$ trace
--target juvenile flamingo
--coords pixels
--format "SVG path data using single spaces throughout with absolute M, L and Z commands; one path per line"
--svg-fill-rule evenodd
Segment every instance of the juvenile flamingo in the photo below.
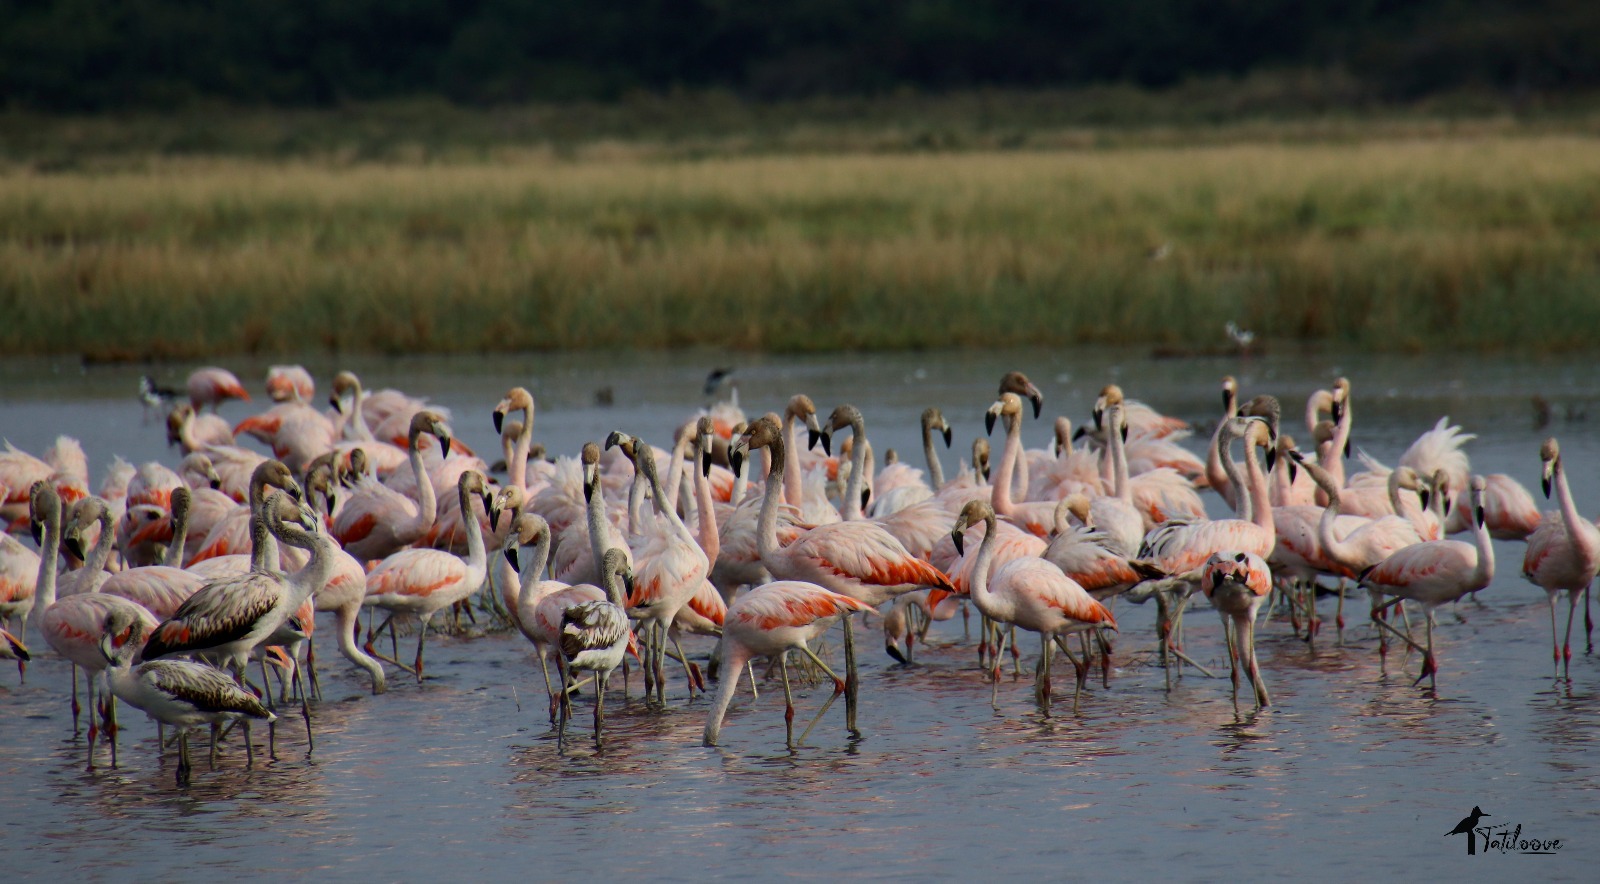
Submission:
M 226 673 L 198 662 L 157 660 L 133 667 L 133 660 L 145 640 L 147 627 L 138 618 L 131 618 L 124 612 L 108 613 L 98 648 L 107 663 L 107 682 L 112 694 L 160 723 L 173 725 L 178 729 L 179 761 L 176 776 L 179 787 L 188 786 L 192 768 L 189 757 L 188 734 L 193 728 L 205 723 L 214 727 L 249 717 L 271 723 L 277 717 L 253 694 L 237 685 Z M 216 743 L 212 741 L 211 766 L 215 769 Z M 246 747 L 253 764 L 253 751 L 247 738 Z
M 559 637 L 563 681 L 558 729 L 558 747 L 564 749 L 566 723 L 571 716 L 571 694 L 575 686 L 577 672 L 592 672 L 595 679 L 595 700 L 594 723 L 596 749 L 603 749 L 604 701 L 611 672 L 619 666 L 628 648 L 632 632 L 623 604 L 623 585 L 632 579 L 631 569 L 620 548 L 607 549 L 601 560 L 601 576 L 607 599 L 581 602 L 563 609 Z
M 1545 516 L 1529 539 L 1523 563 L 1523 576 L 1546 591 L 1550 610 L 1553 658 L 1570 679 L 1570 636 L 1577 602 L 1588 589 L 1600 567 L 1600 529 L 1579 514 L 1569 488 L 1557 439 L 1547 438 L 1540 448 L 1543 493 L 1549 498 L 1553 484 L 1560 511 Z M 1557 596 L 1564 589 L 1568 594 L 1569 610 L 1565 643 L 1557 647 L 1555 603 Z
M 798 649 L 832 678 L 836 689 L 828 703 L 845 691 L 845 684 L 806 644 L 831 627 L 835 619 L 849 612 L 872 610 L 866 603 L 810 583 L 795 581 L 779 581 L 755 588 L 738 598 L 729 606 L 723 629 L 723 655 L 728 674 L 722 681 L 703 730 L 703 745 L 715 746 L 720 736 L 722 723 L 740 681 L 739 675 L 749 660 L 757 656 L 778 658 L 784 686 L 785 702 L 786 746 L 795 746 L 793 731 L 794 707 L 787 663 L 788 651 Z

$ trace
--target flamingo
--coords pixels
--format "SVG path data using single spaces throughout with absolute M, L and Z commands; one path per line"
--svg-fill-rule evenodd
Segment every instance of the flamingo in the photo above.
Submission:
M 305 568 L 289 575 L 257 567 L 244 576 L 209 583 L 186 600 L 174 614 L 154 629 L 141 654 L 146 661 L 176 654 L 197 655 L 226 665 L 240 682 L 252 652 L 271 638 L 332 575 L 336 548 L 333 540 L 317 531 L 313 515 L 286 493 L 273 492 L 262 506 L 256 522 L 256 531 L 311 553 Z M 301 697 L 309 747 L 312 741 L 308 696 L 303 684 L 297 684 Z
M 342 656 L 368 673 L 371 679 L 371 690 L 374 695 L 386 692 L 386 678 L 380 662 L 362 650 L 356 640 L 360 612 L 367 593 L 367 576 L 362 563 L 341 549 L 335 549 L 333 571 L 326 584 L 314 594 L 314 612 L 334 612 L 336 619 L 336 644 Z M 305 490 L 309 499 L 314 501 L 324 532 L 332 495 L 331 470 L 327 465 L 315 469 L 307 476 Z M 310 648 L 313 691 L 318 690 L 314 646 Z
M 275 402 L 299 402 L 305 404 L 311 403 L 315 397 L 315 381 L 309 372 L 301 365 L 271 365 L 268 370 L 265 383 L 269 397 Z
M 215 412 L 222 402 L 232 398 L 250 402 L 250 395 L 233 373 L 223 368 L 213 366 L 196 369 L 187 377 L 186 388 L 190 405 L 197 414 L 207 405 L 211 405 Z
M 153 628 L 158 621 L 151 613 L 128 599 L 96 593 L 82 593 L 57 600 L 57 573 L 62 534 L 61 498 L 49 481 L 40 480 L 30 491 L 33 530 L 41 545 L 35 602 L 29 613 L 24 636 L 36 628 L 49 646 L 74 666 L 71 705 L 76 736 L 81 708 L 78 697 L 76 668 L 84 669 L 90 696 L 88 767 L 93 769 L 93 748 L 100 729 L 95 720 L 95 676 L 105 668 L 105 662 L 97 647 L 106 616 L 117 609 Z M 103 712 L 110 734 L 114 737 L 114 701 L 108 701 Z M 113 763 L 115 759 L 115 743 L 113 739 Z
M 1268 691 L 1260 673 L 1255 648 L 1254 630 L 1257 613 L 1271 591 L 1272 576 L 1267 564 L 1260 556 L 1245 552 L 1230 553 L 1218 552 L 1212 554 L 1203 566 L 1201 586 L 1207 598 L 1211 600 L 1222 621 L 1229 656 L 1234 705 L 1237 711 L 1240 657 L 1244 656 L 1244 668 L 1254 690 L 1258 709 L 1270 706 Z
M 1022 410 L 1020 397 L 1007 391 L 985 413 L 986 432 L 991 432 L 997 419 L 1002 421 L 1006 437 L 1001 460 L 993 481 L 992 506 L 996 513 L 1029 533 L 1042 538 L 1048 536 L 1052 526 L 1055 501 L 1013 502 L 1013 478 L 1023 462 L 1020 429 Z
M 205 584 L 202 578 L 181 568 L 191 495 L 187 486 L 172 491 L 170 498 L 172 510 L 168 526 L 173 538 L 162 564 L 128 568 L 106 577 L 98 590 L 104 594 L 124 597 L 142 605 L 158 617 L 171 616 L 180 605 Z M 160 528 L 160 522 L 147 522 L 141 531 L 130 538 L 132 544 L 142 543 L 152 531 Z
M 758 587 L 734 600 L 728 609 L 723 636 L 723 653 L 730 676 L 723 679 L 705 723 L 702 742 L 706 746 L 715 746 L 720 737 L 722 724 L 739 682 L 739 674 L 749 660 L 756 656 L 777 657 L 785 689 L 786 746 L 795 746 L 793 731 L 794 707 L 787 665 L 789 651 L 798 649 L 834 680 L 834 693 L 828 704 L 846 690 L 846 684 L 808 647 L 807 642 L 824 633 L 838 617 L 854 612 L 872 610 L 866 603 L 810 583 L 798 581 L 779 581 Z
M 8 533 L 0 532 L 0 625 L 13 625 L 11 621 L 19 618 L 25 621 L 34 604 L 37 577 L 39 570 L 39 555 Z
M 1565 669 L 1570 679 L 1570 637 L 1576 604 L 1600 570 L 1600 529 L 1579 514 L 1569 488 L 1558 443 L 1555 438 L 1547 438 L 1541 446 L 1542 488 L 1547 499 L 1554 485 L 1559 511 L 1545 517 L 1529 538 L 1523 564 L 1523 576 L 1546 591 L 1550 610 L 1553 656 L 1557 665 Z M 1564 590 L 1568 593 L 1569 611 L 1565 644 L 1557 647 L 1555 604 L 1557 595 Z
M 779 547 L 777 532 L 778 509 L 784 474 L 784 440 L 777 422 L 765 416 L 750 426 L 730 447 L 730 459 L 737 473 L 745 453 L 763 448 L 771 451 L 772 466 L 765 480 L 765 492 L 758 520 L 757 543 L 763 565 L 776 579 L 809 582 L 861 601 L 875 608 L 904 593 L 925 587 L 953 590 L 948 577 L 934 567 L 914 557 L 881 526 L 869 521 L 844 521 L 812 528 L 784 547 Z M 857 733 L 855 712 L 858 687 L 851 622 L 847 611 L 843 619 L 845 640 L 847 728 Z M 848 411 L 835 410 L 835 422 L 850 424 Z
M 411 418 L 407 449 L 419 499 L 415 501 L 387 487 L 372 477 L 362 477 L 331 526 L 332 533 L 346 550 L 361 560 L 368 561 L 392 555 L 423 538 L 438 517 L 438 501 L 419 448 L 419 439 L 425 434 L 434 435 L 439 440 L 441 453 L 448 454 L 451 448 L 450 429 L 436 412 L 420 411 Z
M 1402 549 L 1361 575 L 1361 583 L 1374 591 L 1396 598 L 1373 609 L 1373 621 L 1379 628 L 1397 634 L 1412 647 L 1425 653 L 1422 670 L 1415 683 L 1429 677 L 1431 688 L 1436 688 L 1437 663 L 1433 650 L 1433 610 L 1440 605 L 1487 587 L 1493 578 L 1495 563 L 1490 537 L 1485 527 L 1482 508 L 1485 483 L 1481 476 L 1472 476 L 1469 484 L 1473 521 L 1474 543 L 1450 540 L 1437 540 L 1416 544 Z M 1426 613 L 1426 649 L 1377 616 L 1384 610 L 1407 600 L 1419 603 Z
M 268 444 L 275 456 L 297 471 L 306 469 L 311 461 L 331 449 L 338 440 L 338 433 L 332 422 L 323 414 L 304 402 L 291 400 L 277 404 L 265 412 L 247 417 L 231 429 L 235 439 L 248 435 Z
M 559 637 L 563 682 L 558 729 L 558 747 L 564 749 L 566 723 L 571 716 L 571 694 L 575 686 L 576 672 L 592 672 L 595 679 L 595 701 L 594 724 L 596 748 L 603 749 L 604 701 L 611 672 L 619 666 L 629 645 L 632 633 L 624 606 L 622 585 L 631 580 L 632 574 L 626 558 L 619 548 L 607 549 L 601 560 L 602 582 L 607 596 L 605 600 L 584 601 L 563 609 Z
M 636 563 L 632 590 L 626 601 L 628 614 L 639 622 L 644 633 L 647 657 L 644 662 L 647 695 L 653 685 L 658 702 L 664 704 L 664 662 L 668 629 L 681 608 L 693 597 L 709 574 L 710 564 L 706 554 L 673 508 L 664 500 L 651 447 L 621 432 L 612 432 L 605 443 L 607 448 L 631 442 L 637 470 L 642 473 L 651 490 L 655 521 L 643 529 L 642 540 L 633 550 L 632 560 Z M 695 685 L 694 671 L 690 668 L 677 637 L 673 636 L 674 648 L 685 664 L 691 698 Z
M 244 552 L 251 537 L 251 526 L 265 501 L 268 487 L 282 491 L 297 499 L 303 496 L 303 491 L 288 468 L 280 461 L 265 458 L 251 471 L 244 495 L 246 506 L 236 507 L 220 519 L 199 545 L 200 549 L 189 560 L 190 565 L 213 558 L 238 554 Z
M 416 614 L 421 620 L 415 663 L 410 669 L 421 683 L 423 676 L 423 654 L 428 624 L 436 613 L 468 597 L 482 585 L 487 574 L 487 559 L 481 526 L 469 503 L 474 497 L 480 501 L 491 522 L 497 521 L 497 513 L 488 512 L 493 506 L 482 473 L 470 470 L 461 474 L 457 484 L 457 496 L 465 519 L 469 553 L 465 560 L 453 553 L 432 549 L 411 549 L 398 552 L 383 560 L 367 576 L 367 594 L 364 605 L 384 608 L 389 614 L 375 632 L 381 632 L 397 614 Z M 370 634 L 364 650 L 375 657 Z
M 508 484 L 527 489 L 527 462 L 531 445 L 535 406 L 531 393 L 523 387 L 513 387 L 494 408 L 493 421 L 496 433 L 500 433 L 506 415 L 520 410 L 524 416 L 507 460 Z
M 1136 400 L 1126 399 L 1123 390 L 1115 383 L 1103 388 L 1094 406 L 1093 414 L 1095 429 L 1099 429 L 1104 425 L 1103 417 L 1105 409 L 1110 405 L 1119 404 L 1124 406 L 1126 421 L 1131 433 L 1158 439 L 1189 431 L 1189 424 L 1181 419 L 1162 415 L 1149 406 Z
M 964 507 L 950 534 L 958 550 L 962 549 L 966 527 L 982 521 L 985 528 L 970 586 L 972 603 L 992 621 L 1018 626 L 1040 634 L 1041 654 L 1036 669 L 1035 694 L 1044 715 L 1049 716 L 1051 696 L 1050 668 L 1054 647 L 1059 647 L 1075 667 L 1077 675 L 1074 703 L 1075 713 L 1087 675 L 1086 663 L 1077 659 L 1065 643 L 1065 635 L 1102 626 L 1116 628 L 1113 614 L 1056 566 L 1038 557 L 1020 557 L 998 568 L 991 579 L 988 571 L 994 552 L 996 516 L 990 504 L 973 500 Z M 994 654 L 992 703 L 998 709 L 999 653 Z
M 251 717 L 271 723 L 277 717 L 253 694 L 237 685 L 227 674 L 206 664 L 184 661 L 154 660 L 134 668 L 133 659 L 147 636 L 147 627 L 138 619 L 116 611 L 107 615 L 97 647 L 106 662 L 107 683 L 112 695 L 145 712 L 152 719 L 178 728 L 179 760 L 176 776 L 179 787 L 188 786 L 192 768 L 189 758 L 188 731 L 202 724 L 209 724 L 213 729 L 225 723 Z M 246 747 L 253 765 L 253 751 L 247 738 Z M 215 743 L 213 739 L 211 762 L 215 768 Z
M 557 714 L 557 693 L 549 677 L 547 657 L 551 648 L 559 649 L 560 613 L 568 604 L 544 610 L 544 600 L 574 588 L 560 581 L 542 579 L 548 560 L 552 538 L 548 522 L 536 513 L 523 513 L 514 519 L 500 549 L 519 578 L 518 586 L 510 588 L 502 587 L 500 591 L 516 590 L 508 607 L 515 612 L 511 621 L 533 646 L 541 668 L 550 702 L 550 715 L 553 722 Z M 587 585 L 580 585 L 597 592 L 570 600 L 571 604 L 606 598 L 604 592 Z

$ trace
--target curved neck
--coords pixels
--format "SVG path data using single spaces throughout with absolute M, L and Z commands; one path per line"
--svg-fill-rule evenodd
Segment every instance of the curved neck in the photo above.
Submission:
M 1480 589 L 1487 586 L 1493 579 L 1495 567 L 1494 555 L 1490 533 L 1475 511 L 1467 514 L 1472 528 L 1477 555 L 1477 564 L 1474 570 L 1474 587 Z M 1479 505 L 1478 501 L 1473 501 L 1469 494 L 1467 504 L 1475 510 Z
M 972 568 L 969 588 L 974 605 L 987 612 L 993 601 L 993 597 L 989 592 L 988 583 L 989 567 L 995 553 L 996 519 L 994 513 L 985 517 L 985 533 Z
M 512 485 L 525 488 L 528 456 L 531 449 L 534 414 L 534 409 L 530 406 L 525 408 L 521 431 L 516 436 L 508 465 L 508 479 Z
M 779 549 L 776 534 L 777 515 L 785 472 L 783 454 L 781 450 L 771 457 L 771 464 L 765 480 L 765 491 L 758 520 L 757 535 L 758 556 L 765 562 L 777 554 Z
M 192 453 L 203 450 L 204 446 L 199 443 L 194 434 L 194 427 L 196 414 L 192 412 L 179 423 L 179 439 L 181 448 L 187 453 Z
M 604 487 L 598 476 L 598 465 L 596 465 L 596 478 L 593 492 L 587 499 L 587 524 L 592 552 L 596 569 L 600 567 L 606 550 L 611 546 L 610 524 L 606 516 L 603 492 Z
M 851 459 L 851 471 L 847 482 L 840 512 L 844 522 L 863 519 L 861 496 L 867 465 L 867 451 L 863 420 L 857 418 L 850 421 L 853 435 Z
M 487 557 L 481 521 L 471 504 L 475 496 L 462 487 L 458 486 L 458 495 L 461 515 L 466 528 L 468 543 L 468 567 L 481 570 L 487 567 Z M 483 575 L 479 574 L 480 582 Z
M 1030 486 L 1029 467 L 1021 441 L 1020 436 L 1021 417 L 1019 416 L 1016 421 L 1017 447 L 1013 476 L 1012 491 L 1013 499 L 1027 500 Z
M 1250 516 L 1245 518 L 1270 532 L 1275 532 L 1273 514 L 1267 482 L 1256 453 L 1256 446 L 1246 434 L 1245 456 L 1246 478 L 1252 512 Z
M 1326 556 L 1344 567 L 1354 569 L 1365 567 L 1372 563 L 1361 561 L 1357 549 L 1336 536 L 1335 525 L 1340 510 L 1340 496 L 1336 488 L 1330 492 L 1319 484 L 1319 488 L 1325 492 L 1328 498 L 1328 502 L 1319 520 L 1318 527 L 1318 537 Z
M 642 470 L 636 468 L 629 489 L 627 508 L 627 515 L 628 521 L 627 532 L 630 537 L 640 536 L 643 532 L 643 505 L 646 488 L 645 478 Z M 659 507 L 659 500 L 654 505 Z
M 1570 542 L 1583 560 L 1592 562 L 1600 552 L 1600 533 L 1580 527 L 1580 521 L 1584 521 L 1584 527 L 1591 527 L 1579 513 L 1570 492 L 1562 461 L 1558 456 L 1553 465 L 1556 481 L 1556 493 L 1559 506 Z
M 1016 463 L 1022 454 L 1020 436 L 1020 418 L 1004 416 L 1006 436 L 999 468 L 992 478 L 992 508 L 997 515 L 1008 516 L 1013 513 L 1012 479 L 1015 474 Z
M 1238 518 L 1247 521 L 1252 521 L 1253 511 L 1252 501 L 1240 473 L 1240 467 L 1231 455 L 1231 445 L 1233 440 L 1239 437 L 1226 433 L 1219 427 L 1217 438 L 1218 446 L 1221 452 L 1221 465 L 1227 479 L 1227 486 L 1235 491 L 1231 502 Z
M 709 456 L 709 452 L 699 452 L 697 447 L 696 455 L 692 465 L 697 517 L 697 540 L 709 562 L 714 562 L 720 553 L 720 539 L 715 514 L 715 509 L 709 480 L 702 468 L 701 461 Z
M 752 655 L 741 642 L 725 640 L 723 644 L 724 660 L 722 664 L 723 675 L 703 732 L 703 743 L 708 746 L 715 745 L 720 735 L 720 730 L 727 711 L 743 677 L 745 665 Z
M 799 461 L 800 445 L 795 437 L 796 417 L 793 411 L 786 410 L 782 426 L 782 433 L 784 444 L 784 457 L 783 472 L 786 478 L 783 488 L 786 502 L 798 508 L 803 506 L 803 476 Z
M 44 526 L 39 568 L 35 590 L 35 599 L 24 627 L 24 637 L 37 624 L 45 610 L 56 602 L 57 582 L 61 536 L 61 516 L 59 502 L 53 506 L 47 506 L 43 515 Z
M 184 558 L 186 535 L 188 529 L 189 515 L 189 508 L 182 507 L 172 514 L 172 528 L 174 536 L 163 558 L 163 564 L 170 567 L 181 568 Z
M 936 491 L 944 485 L 944 477 L 941 464 L 933 438 L 932 427 L 930 423 L 924 422 L 922 429 L 922 434 L 925 457 L 927 462 L 931 488 Z
M 1342 406 L 1342 412 L 1331 439 L 1329 454 L 1322 466 L 1333 480 L 1336 486 L 1342 488 L 1345 484 L 1344 452 L 1349 443 L 1352 421 L 1350 398 L 1347 395 Z
M 385 691 L 386 681 L 381 664 L 375 659 L 367 655 L 357 642 L 355 636 L 358 625 L 360 606 L 357 602 L 337 611 L 337 644 L 342 655 L 367 671 L 372 677 L 374 694 Z
M 681 492 L 686 460 L 693 440 L 692 431 L 682 433 L 675 442 L 671 452 L 672 459 L 667 479 L 664 486 L 668 496 L 662 501 L 662 505 L 677 510 Z
M 95 545 L 85 563 L 85 570 L 92 574 L 105 570 L 114 547 L 114 529 L 109 513 L 104 507 L 100 507 L 100 511 L 96 517 L 101 529 Z
M 354 386 L 354 412 L 352 416 L 355 437 L 357 441 L 370 442 L 375 440 L 367 423 L 364 411 L 364 403 L 366 394 L 358 381 Z
M 1113 476 L 1112 495 L 1131 505 L 1133 501 L 1132 491 L 1128 473 L 1128 467 L 1122 429 L 1125 425 L 1125 418 L 1119 406 L 1115 411 L 1116 419 L 1108 423 L 1108 448 L 1111 453 Z
M 327 536 L 274 520 L 269 522 L 270 532 L 282 542 L 307 551 L 310 558 L 305 566 L 287 577 L 290 591 L 289 611 L 295 611 L 309 598 L 324 587 L 332 575 L 333 565 L 334 541 Z
M 548 562 L 551 543 L 550 531 L 542 529 L 531 554 L 526 546 L 520 547 L 518 551 L 520 581 L 518 597 L 518 607 L 531 603 L 534 592 L 541 582 Z
M 1237 469 L 1231 458 L 1231 453 L 1224 450 L 1222 443 L 1223 427 L 1235 414 L 1230 413 L 1225 416 L 1214 432 L 1207 452 L 1206 475 L 1210 486 L 1231 506 L 1237 509 L 1238 505 L 1236 490 Z M 1230 412 L 1237 412 L 1230 399 Z M 1234 470 L 1229 471 L 1228 466 L 1235 466 Z
M 424 532 L 433 525 L 437 517 L 437 497 L 430 477 L 427 471 L 419 446 L 420 434 L 412 434 L 408 446 L 408 458 L 417 484 L 419 499 L 419 508 L 417 518 Z M 467 511 L 464 507 L 462 512 L 465 516 Z

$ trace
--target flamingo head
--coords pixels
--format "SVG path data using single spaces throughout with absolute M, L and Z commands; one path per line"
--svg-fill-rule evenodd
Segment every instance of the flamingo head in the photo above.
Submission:
M 1012 393 L 1030 400 L 1033 406 L 1033 413 L 1036 420 L 1042 412 L 1043 397 L 1038 388 L 1021 371 L 1009 371 L 1002 377 L 997 392 L 997 396 Z

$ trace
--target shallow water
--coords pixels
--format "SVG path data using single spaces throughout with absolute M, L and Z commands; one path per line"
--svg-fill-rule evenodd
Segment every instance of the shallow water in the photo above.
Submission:
M 1582 655 L 1581 622 L 1570 685 L 1551 680 L 1545 596 L 1519 576 L 1523 544 L 1497 542 L 1497 578 L 1480 600 L 1440 610 L 1438 695 L 1410 685 L 1419 661 L 1391 653 L 1387 675 L 1353 605 L 1343 647 L 1336 646 L 1332 599 L 1322 601 L 1327 630 L 1311 650 L 1279 619 L 1259 626 L 1262 666 L 1276 705 L 1260 714 L 1234 714 L 1227 683 L 1186 672 L 1169 692 L 1152 660 L 1154 606 L 1117 605 L 1122 634 L 1109 690 L 1093 679 L 1076 717 L 1066 696 L 1048 721 L 1033 709 L 1029 676 L 1003 682 L 996 712 L 959 618 L 939 625 L 914 667 L 899 667 L 877 651 L 876 631 L 861 630 L 863 740 L 847 740 L 838 703 L 799 751 L 785 752 L 779 684 L 736 702 L 718 749 L 699 746 L 707 701 L 686 701 L 678 681 L 665 715 L 612 698 L 606 752 L 588 743 L 588 697 L 579 703 L 576 742 L 562 757 L 545 722 L 543 684 L 525 642 L 509 634 L 430 639 L 428 684 L 393 675 L 389 693 L 373 698 L 331 648 L 322 651 L 324 701 L 313 708 L 318 748 L 308 759 L 296 715 L 280 728 L 279 758 L 246 770 L 236 741 L 213 773 L 199 750 L 192 788 L 173 786 L 174 754 L 159 757 L 152 726 L 124 708 L 120 768 L 84 772 L 82 740 L 72 741 L 66 665 L 42 650 L 24 685 L 0 670 L 0 847 L 10 871 L 27 879 L 66 869 L 92 880 L 301 874 L 386 880 L 432 877 L 547 878 L 572 871 L 682 879 L 753 874 L 810 878 L 851 874 L 972 878 L 993 869 L 1056 876 L 1212 878 L 1241 867 L 1339 879 L 1416 868 L 1453 876 L 1591 879 L 1600 819 L 1599 658 Z M 937 403 L 956 426 L 957 454 L 976 434 L 1000 373 L 1023 368 L 1046 393 L 1046 410 L 1083 418 L 1099 386 L 1112 379 L 1156 407 L 1196 421 L 1214 420 L 1219 376 L 1234 373 L 1246 393 L 1278 393 L 1294 426 L 1306 393 L 1342 373 L 1354 382 L 1357 445 L 1388 462 L 1445 413 L 1480 436 L 1469 448 L 1478 472 L 1507 472 L 1537 490 L 1539 439 L 1559 434 L 1581 509 L 1596 510 L 1600 440 L 1583 414 L 1600 414 L 1600 386 L 1586 362 L 1440 357 L 1371 358 L 1337 354 L 1151 361 L 1140 351 L 1082 351 L 772 358 L 702 354 L 346 361 L 372 386 L 398 385 L 452 407 L 457 436 L 494 459 L 489 409 L 511 384 L 528 384 L 539 401 L 535 438 L 559 454 L 620 428 L 660 441 L 699 401 L 699 380 L 712 364 L 736 364 L 745 409 L 779 407 L 791 392 L 809 392 L 824 412 L 847 397 L 865 412 L 876 444 L 916 458 L 916 414 Z M 97 474 L 109 457 L 175 460 L 133 396 L 138 370 L 13 362 L 0 365 L 0 434 L 33 451 L 62 431 L 82 439 Z M 1476 805 L 1530 837 L 1563 839 L 1557 855 L 1466 854 L 1461 837 L 1441 837 Z M 1217 618 L 1203 608 L 1188 618 L 1188 648 L 1210 667 L 1225 666 Z M 1536 430 L 1528 400 L 1539 393 L 1555 404 L 1555 423 Z M 828 688 L 799 691 L 802 721 L 828 696 Z M 233 364 L 255 390 L 265 364 Z M 1044 444 L 1049 427 L 1029 422 L 1029 443 Z M 600 387 L 614 389 L 613 407 L 593 405 Z M 333 363 L 307 363 L 325 384 Z M 250 406 L 230 404 L 223 413 L 241 419 Z M 1038 648 L 1025 640 L 1024 673 Z

